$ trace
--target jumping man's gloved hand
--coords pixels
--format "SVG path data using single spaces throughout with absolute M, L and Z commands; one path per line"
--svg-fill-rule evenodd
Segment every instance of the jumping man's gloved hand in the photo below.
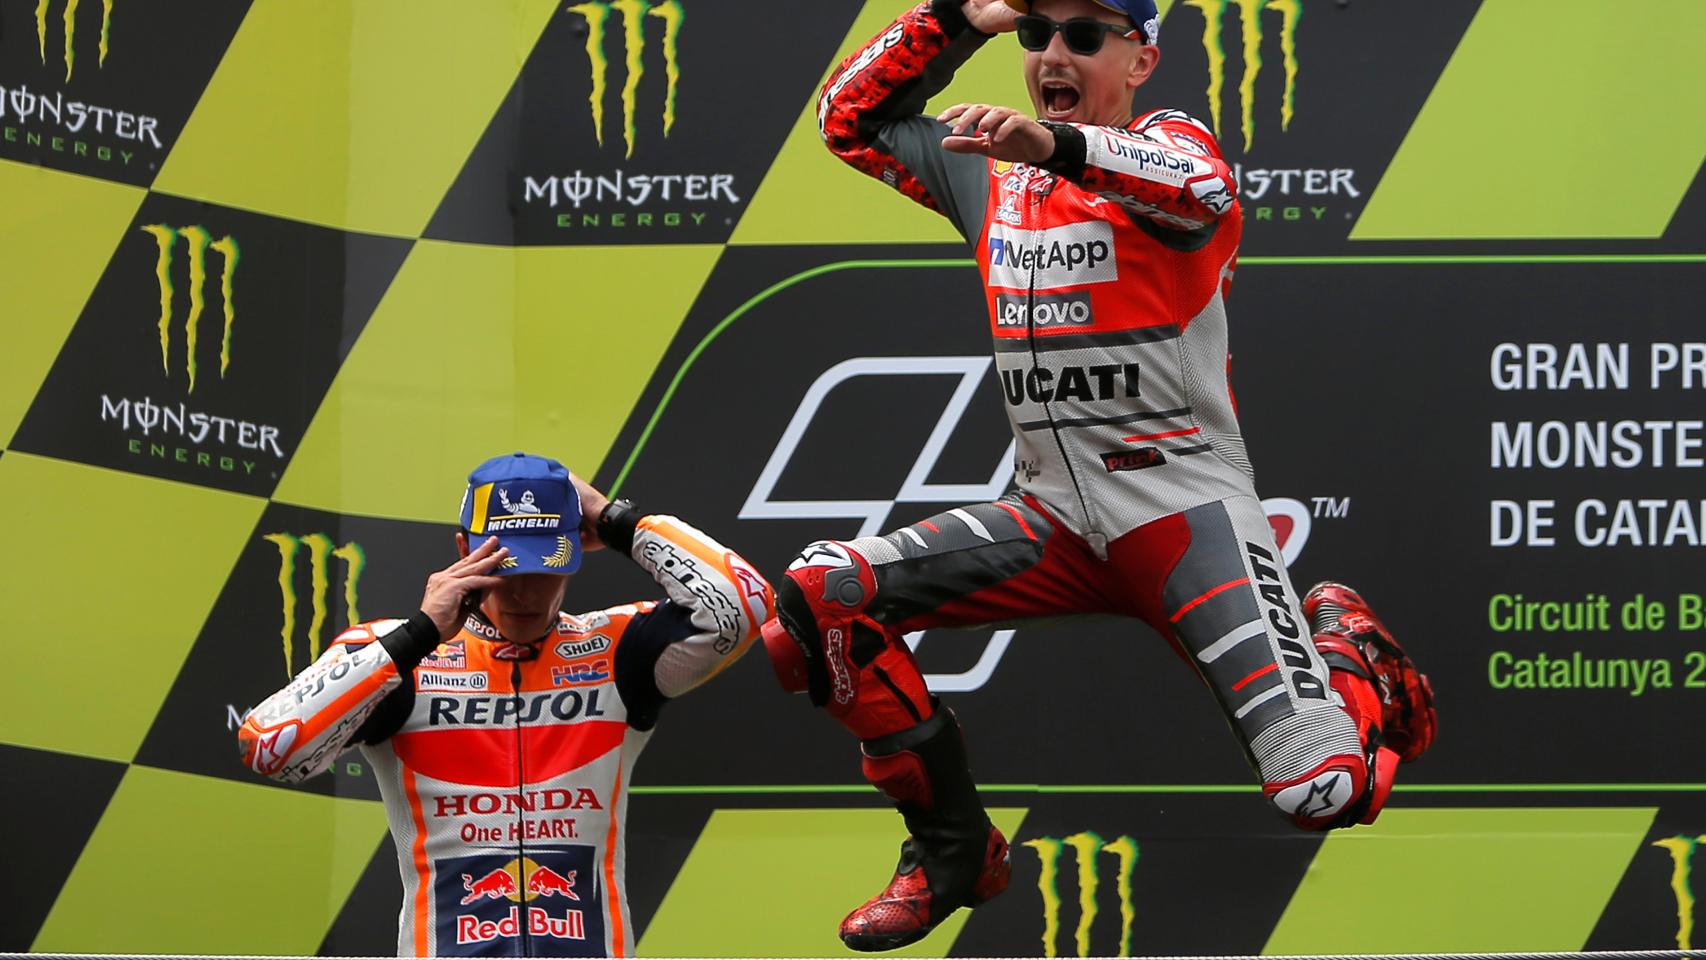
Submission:
M 1040 165 L 1054 154 L 1056 141 L 1054 133 L 1040 123 L 1015 109 L 985 104 L 965 104 L 961 103 L 948 108 L 937 117 L 938 121 L 953 124 L 951 134 L 942 140 L 943 148 L 956 153 L 981 154 L 999 160 Z
M 1015 27 L 1014 21 L 1021 11 L 1012 6 L 1005 0 L 964 0 L 961 9 L 973 28 L 985 34 L 993 34 L 1013 31 Z M 1023 5 L 1028 10 L 1028 0 Z
M 987 155 L 995 159 L 1036 164 L 1047 160 L 1054 152 L 1054 136 L 1048 129 L 1016 110 L 992 105 L 961 103 L 949 108 L 936 117 L 939 122 L 953 123 L 952 135 L 942 141 L 943 148 L 958 153 Z M 1005 0 L 965 0 L 960 9 L 974 29 L 986 34 L 1013 32 L 1020 10 Z M 1028 9 L 1028 0 L 1021 0 L 1021 4 Z

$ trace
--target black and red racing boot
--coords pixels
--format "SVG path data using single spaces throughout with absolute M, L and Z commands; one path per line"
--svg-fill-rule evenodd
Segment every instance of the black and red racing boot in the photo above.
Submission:
M 1312 626 L 1317 647 L 1325 652 L 1337 646 L 1348 654 L 1359 654 L 1375 682 L 1382 703 L 1381 738 L 1384 746 L 1397 753 L 1403 763 L 1417 759 L 1429 748 L 1437 730 L 1437 715 L 1430 683 L 1357 592 L 1346 585 L 1328 581 L 1313 586 L 1303 598 L 1303 611 Z
M 864 776 L 895 803 L 911 835 L 903 842 L 897 870 L 883 891 L 849 914 L 838 929 L 842 939 L 851 949 L 863 951 L 891 950 L 911 944 L 927 935 L 956 909 L 979 905 L 1005 890 L 1011 876 L 1008 842 L 986 815 L 970 773 L 962 732 L 951 711 L 932 698 L 933 713 L 911 729 L 861 743 Z
M 845 917 L 838 932 L 848 948 L 867 952 L 897 949 L 922 939 L 959 906 L 975 907 L 1005 890 L 1011 871 L 1008 843 L 997 827 L 989 826 L 984 856 L 968 895 L 940 889 L 930 880 L 932 856 L 918 840 L 909 836 L 903 843 L 897 869 L 887 888 Z M 954 872 L 950 866 L 938 864 L 938 872 Z

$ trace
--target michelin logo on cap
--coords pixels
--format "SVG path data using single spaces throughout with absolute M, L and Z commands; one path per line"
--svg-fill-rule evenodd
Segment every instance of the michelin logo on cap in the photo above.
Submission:
M 579 526 L 581 519 L 580 501 L 567 469 L 555 460 L 519 453 L 486 461 L 470 473 L 461 508 L 461 526 L 473 537 L 497 536 L 510 555 L 496 573 L 500 575 L 534 572 L 565 574 L 578 570 L 581 552 Z

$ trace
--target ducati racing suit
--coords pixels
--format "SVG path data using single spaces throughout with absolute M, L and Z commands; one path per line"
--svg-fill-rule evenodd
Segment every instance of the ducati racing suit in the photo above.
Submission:
M 891 888 L 843 922 L 842 937 L 860 949 L 887 949 L 1000 886 L 997 843 L 968 778 L 957 726 L 933 701 L 901 636 L 908 631 L 1074 613 L 1116 613 L 1141 618 L 1170 640 L 1216 695 L 1276 808 L 1303 827 L 1324 828 L 1373 818 L 1388 786 L 1395 756 L 1377 757 L 1381 705 L 1368 681 L 1369 663 L 1323 657 L 1288 577 L 1255 489 L 1229 388 L 1226 299 L 1243 224 L 1233 176 L 1208 129 L 1178 110 L 1150 111 L 1124 127 L 1046 123 L 1056 139 L 1054 156 L 1037 166 L 944 151 L 947 125 L 917 114 L 988 37 L 971 27 L 957 0 L 933 0 L 908 11 L 832 73 L 817 105 L 822 139 L 840 159 L 948 218 L 976 250 L 1004 403 L 1016 438 L 1016 492 L 998 501 L 951 510 L 883 537 L 811 544 L 778 586 L 779 628 L 765 628 L 766 645 L 785 687 L 807 691 L 862 740 L 865 774 L 896 801 L 913 835 Z M 907 886 L 917 862 L 929 868 L 929 897 Z
M 632 956 L 635 935 L 625 896 L 625 821 L 632 770 L 664 703 L 714 676 L 743 654 L 772 610 L 771 588 L 743 559 L 674 517 L 629 514 L 626 522 L 600 524 L 603 542 L 627 554 L 658 581 L 668 598 L 561 618 L 552 632 L 534 643 L 511 643 L 476 610 L 447 642 L 427 615 L 362 623 L 342 633 L 316 662 L 248 714 L 238 734 L 243 761 L 257 772 L 285 782 L 298 782 L 327 768 L 346 746 L 359 745 L 375 771 L 398 855 L 404 893 L 397 946 L 402 956 Z

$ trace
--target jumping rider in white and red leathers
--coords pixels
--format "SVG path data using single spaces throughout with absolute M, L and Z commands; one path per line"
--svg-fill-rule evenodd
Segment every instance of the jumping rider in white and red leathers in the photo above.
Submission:
M 861 740 L 864 775 L 898 805 L 910 832 L 890 886 L 845 919 L 840 936 L 854 949 L 885 950 L 918 940 L 956 908 L 985 901 L 1008 883 L 1007 842 L 988 820 L 969 771 L 954 715 L 932 697 L 902 636 L 909 631 L 1083 612 L 1138 617 L 1166 637 L 1215 694 L 1274 807 L 1303 829 L 1324 829 L 1373 821 L 1390 790 L 1396 765 L 1427 750 L 1436 724 L 1428 683 L 1356 593 L 1339 584 L 1319 584 L 1299 603 L 1256 493 L 1228 382 L 1227 296 L 1243 223 L 1234 178 L 1208 129 L 1176 109 L 1132 115 L 1132 94 L 1157 65 L 1157 14 L 1152 0 L 1034 0 L 1009 0 L 1024 16 L 994 0 L 930 0 L 907 12 L 833 72 L 817 104 L 822 138 L 837 157 L 947 217 L 976 249 L 1000 380 L 1016 441 L 1016 491 L 995 502 L 957 508 L 883 536 L 808 545 L 777 586 L 778 620 L 764 625 L 765 644 L 785 688 L 807 692 Z M 994 33 L 1013 30 L 1026 50 L 1026 80 L 1038 118 L 986 104 L 960 104 L 931 119 L 918 111 Z
M 457 542 L 461 559 L 428 579 L 421 610 L 409 618 L 364 622 L 340 634 L 317 661 L 247 715 L 238 736 L 245 765 L 275 779 L 294 783 L 325 770 L 345 747 L 359 745 L 374 768 L 398 854 L 404 894 L 399 923 L 400 956 L 633 956 L 634 928 L 625 895 L 625 824 L 633 766 L 665 703 L 717 674 L 742 655 L 774 608 L 770 587 L 742 558 L 672 516 L 639 514 L 628 501 L 611 502 L 553 460 L 518 454 L 485 462 L 470 475 Z M 559 612 L 569 576 L 580 564 L 583 543 L 622 552 L 655 578 L 667 598 L 574 615 Z

